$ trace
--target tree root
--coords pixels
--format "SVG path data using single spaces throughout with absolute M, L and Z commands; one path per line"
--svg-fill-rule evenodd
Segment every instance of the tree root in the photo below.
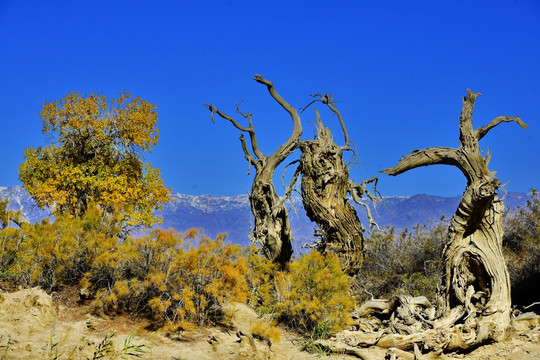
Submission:
M 362 359 L 373 359 L 373 348 L 383 348 L 387 350 L 385 359 L 424 359 L 435 358 L 442 353 L 457 352 L 469 352 L 484 344 L 500 340 L 512 332 L 522 334 L 529 337 L 533 340 L 540 336 L 540 316 L 533 313 L 526 313 L 512 318 L 511 326 L 501 338 L 497 325 L 488 317 L 476 316 L 467 312 L 464 306 L 453 308 L 445 317 L 435 318 L 436 311 L 425 297 L 414 297 L 400 296 L 392 300 L 373 299 L 367 302 L 357 309 L 352 316 L 355 322 L 352 330 L 346 330 L 339 333 L 332 339 L 318 341 L 317 343 L 332 352 L 352 355 Z

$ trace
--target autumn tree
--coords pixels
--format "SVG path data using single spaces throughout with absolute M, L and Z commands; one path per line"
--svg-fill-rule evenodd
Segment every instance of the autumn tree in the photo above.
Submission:
M 162 204 L 168 201 L 169 190 L 164 186 L 159 171 L 143 160 L 143 155 L 151 151 L 158 142 L 159 133 L 156 126 L 157 118 L 156 106 L 138 97 L 133 97 L 126 92 L 119 94 L 119 97 L 108 100 L 104 95 L 91 94 L 87 97 L 82 97 L 79 93 L 71 92 L 59 100 L 45 102 L 40 113 L 43 125 L 42 132 L 46 137 L 47 145 L 27 148 L 24 153 L 24 161 L 19 168 L 19 177 L 25 189 L 34 199 L 40 208 L 52 207 L 55 212 L 80 216 L 86 212 L 90 203 L 94 202 L 109 214 L 113 214 L 127 226 L 145 225 L 149 226 L 159 221 L 153 211 L 162 208 Z

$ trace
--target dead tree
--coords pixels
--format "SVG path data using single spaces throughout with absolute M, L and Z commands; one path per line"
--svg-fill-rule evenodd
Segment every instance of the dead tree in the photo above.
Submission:
M 273 182 L 273 178 L 276 167 L 282 163 L 297 147 L 302 133 L 301 121 L 296 109 L 286 102 L 276 91 L 272 83 L 259 75 L 255 75 L 254 80 L 266 86 L 270 94 L 289 114 L 293 121 L 293 130 L 288 140 L 269 156 L 262 153 L 259 149 L 255 132 L 251 118 L 251 113 L 245 114 L 241 112 L 237 103 L 237 112 L 248 121 L 249 126 L 242 126 L 232 117 L 223 113 L 212 104 L 205 106 L 210 110 L 212 115 L 216 114 L 222 118 L 229 121 L 239 130 L 249 135 L 252 153 L 249 151 L 243 134 L 239 137 L 247 161 L 255 168 L 255 174 L 249 198 L 253 215 L 255 219 L 255 225 L 253 233 L 253 238 L 261 247 L 265 255 L 270 259 L 279 263 L 284 264 L 290 260 L 292 253 L 292 243 L 291 232 L 287 209 L 276 192 Z
M 445 269 L 436 307 L 431 306 L 425 298 L 400 297 L 392 301 L 371 300 L 361 308 L 360 318 L 366 314 L 386 314 L 385 323 L 374 326 L 365 323 L 360 326 L 368 331 L 343 333 L 330 347 L 337 348 L 354 344 L 373 345 L 416 352 L 470 350 L 484 343 L 499 340 L 506 335 L 511 323 L 511 305 L 509 276 L 502 252 L 502 219 L 504 207 L 503 202 L 496 196 L 502 182 L 487 168 L 491 154 L 482 157 L 478 143 L 491 129 L 503 122 L 515 122 L 523 128 L 528 126 L 518 117 L 498 116 L 488 124 L 475 130 L 472 123 L 472 115 L 476 99 L 481 94 L 468 91 L 464 100 L 459 122 L 460 135 L 458 148 L 437 147 L 414 151 L 401 159 L 397 165 L 381 172 L 394 176 L 418 167 L 438 164 L 453 165 L 460 169 L 467 179 L 467 185 L 457 210 L 450 221 L 448 236 L 443 255 Z
M 360 201 L 364 194 L 375 200 L 366 189 L 366 184 L 370 182 L 377 182 L 375 177 L 358 185 L 349 179 L 349 171 L 343 159 L 343 151 L 350 150 L 348 133 L 341 115 L 334 105 L 334 101 L 330 95 L 315 94 L 313 100 L 309 105 L 316 101 L 320 101 L 331 109 L 339 118 L 345 141 L 345 146 L 338 146 L 334 140 L 330 130 L 323 125 L 318 111 L 314 108 L 317 120 L 317 135 L 315 139 L 302 141 L 299 145 L 301 152 L 300 164 L 298 170 L 302 174 L 301 187 L 303 205 L 310 220 L 317 224 L 320 240 L 317 244 L 317 249 L 323 253 L 335 253 L 340 260 L 342 269 L 351 276 L 357 273 L 363 260 L 364 250 L 364 227 L 360 221 L 354 208 L 349 202 L 349 193 L 358 204 L 365 206 L 370 221 L 370 225 L 374 225 L 368 206 Z
M 366 188 L 367 183 L 376 182 L 376 177 L 358 184 L 349 179 L 349 171 L 343 160 L 343 150 L 350 150 L 348 134 L 341 115 L 336 108 L 331 95 L 313 95 L 314 99 L 304 110 L 310 105 L 319 101 L 326 105 L 338 116 L 345 139 L 345 146 L 337 146 L 329 129 L 324 126 L 316 109 L 317 123 L 317 137 L 313 140 L 301 140 L 302 130 L 301 120 L 296 110 L 278 95 L 270 81 L 256 75 L 254 79 L 260 83 L 266 85 L 271 95 L 289 114 L 293 121 L 293 131 L 288 141 L 283 144 L 270 156 L 262 154 L 257 145 L 257 140 L 251 118 L 251 113 L 243 114 L 237 104 L 237 112 L 248 120 L 248 126 L 242 126 L 232 117 L 223 113 L 212 104 L 206 106 L 211 112 L 230 122 L 239 130 L 249 135 L 252 155 L 242 134 L 240 139 L 246 158 L 256 171 L 250 195 L 251 208 L 255 219 L 254 238 L 260 245 L 269 259 L 285 264 L 290 258 L 292 253 L 291 232 L 287 211 L 284 204 L 288 200 L 297 180 L 301 176 L 302 199 L 308 217 L 318 225 L 320 238 L 316 248 L 323 253 L 333 253 L 337 254 L 345 271 L 352 275 L 358 271 L 363 258 L 363 233 L 365 229 L 359 220 L 355 210 L 348 201 L 348 194 L 359 204 L 365 206 L 371 226 L 374 224 L 368 206 L 359 200 L 366 194 L 375 201 Z M 282 198 L 277 195 L 273 182 L 274 170 L 298 147 L 301 151 L 301 159 L 292 162 L 299 164 Z
M 488 340 L 497 340 L 506 330 L 510 324 L 510 313 L 511 307 L 509 275 L 502 253 L 502 217 L 504 209 L 503 201 L 497 198 L 497 191 L 501 186 L 501 182 L 488 167 L 491 153 L 482 158 L 479 142 L 490 130 L 502 122 L 515 122 L 523 128 L 528 127 L 518 117 L 498 116 L 487 125 L 474 130 L 472 120 L 474 105 L 479 93 L 472 93 L 469 88 L 463 102 L 463 107 L 459 121 L 459 148 L 431 148 L 415 151 L 401 159 L 396 166 L 382 171 L 390 175 L 396 175 L 417 167 L 438 164 L 454 165 L 460 169 L 467 179 L 467 185 L 457 210 L 450 222 L 448 240 L 443 253 L 445 268 L 438 310 L 440 315 L 453 317 L 449 325 L 462 321 L 475 325 L 476 336 L 471 344 L 478 344 Z

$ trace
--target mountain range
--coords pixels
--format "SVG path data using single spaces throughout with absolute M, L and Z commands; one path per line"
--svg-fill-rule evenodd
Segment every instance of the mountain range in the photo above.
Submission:
M 178 231 L 185 231 L 192 228 L 201 228 L 204 234 L 213 238 L 221 233 L 227 233 L 229 241 L 245 245 L 249 243 L 249 235 L 253 222 L 249 201 L 247 194 L 228 197 L 224 196 L 201 195 L 197 196 L 174 193 L 169 203 L 165 205 L 161 213 L 164 222 L 158 227 L 167 228 L 172 228 Z M 455 212 L 461 196 L 444 197 L 422 194 L 409 196 L 399 196 L 383 197 L 383 201 L 375 207 L 369 203 L 374 219 L 381 228 L 388 226 L 394 226 L 399 229 L 410 228 L 418 224 L 427 224 L 431 222 L 440 220 L 442 216 L 448 218 Z M 20 185 L 6 187 L 0 187 L 0 198 L 6 198 L 10 201 L 8 209 L 21 210 L 26 219 L 35 222 L 50 215 L 50 211 L 39 209 L 33 200 Z M 288 203 L 292 232 L 297 244 L 309 243 L 313 241 L 314 224 L 306 217 L 300 198 L 293 198 L 292 204 Z M 507 209 L 525 205 L 529 197 L 526 193 L 509 192 L 504 200 Z M 355 205 L 359 217 L 364 226 L 368 225 L 365 208 Z

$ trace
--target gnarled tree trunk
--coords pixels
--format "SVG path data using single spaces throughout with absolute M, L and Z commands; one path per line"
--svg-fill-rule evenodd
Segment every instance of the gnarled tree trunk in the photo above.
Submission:
M 342 150 L 350 150 L 348 135 L 343 120 L 330 95 L 314 95 L 314 99 L 308 106 L 317 101 L 324 102 L 338 117 L 344 134 L 346 146 L 340 147 L 334 141 L 329 129 L 324 127 L 317 112 L 318 135 L 315 140 L 301 141 L 302 128 L 300 118 L 295 108 L 288 104 L 275 90 L 272 83 L 256 74 L 255 80 L 260 83 L 266 85 L 271 95 L 290 115 L 293 121 L 293 130 L 290 138 L 269 156 L 262 154 L 258 147 L 254 128 L 251 119 L 251 113 L 247 114 L 242 113 L 237 104 L 237 112 L 249 121 L 247 127 L 242 126 L 232 117 L 223 113 L 212 104 L 206 106 L 211 112 L 230 122 L 241 131 L 250 135 L 251 153 L 242 134 L 240 139 L 246 158 L 256 171 L 250 195 L 251 210 L 255 218 L 255 227 L 252 235 L 255 241 L 261 245 L 263 251 L 269 259 L 283 264 L 289 261 L 292 253 L 291 232 L 288 215 L 284 203 L 288 199 L 299 176 L 302 175 L 302 193 L 303 201 L 308 217 L 318 224 L 321 238 L 317 248 L 324 253 L 336 253 L 340 259 L 344 270 L 351 275 L 357 272 L 363 257 L 363 227 L 358 218 L 355 209 L 349 204 L 347 194 L 351 195 L 353 200 L 365 207 L 370 221 L 370 225 L 374 225 L 368 206 L 359 200 L 365 193 L 374 200 L 366 189 L 366 183 L 376 182 L 376 177 L 357 185 L 349 179 L 349 173 L 342 156 Z M 277 195 L 273 182 L 274 170 L 298 147 L 302 152 L 300 163 L 283 197 Z
M 266 86 L 271 95 L 290 115 L 293 121 L 293 128 L 290 138 L 278 148 L 275 152 L 268 156 L 263 154 L 258 147 L 257 140 L 251 118 L 251 113 L 246 114 L 242 113 L 237 104 L 237 112 L 247 119 L 249 125 L 246 127 L 242 126 L 232 117 L 223 113 L 212 104 L 205 106 L 210 110 L 212 115 L 217 114 L 222 118 L 229 121 L 239 130 L 249 134 L 253 156 L 248 149 L 243 134 L 239 137 L 246 158 L 256 171 L 249 198 L 252 212 L 255 218 L 255 225 L 253 235 L 254 241 L 260 245 L 265 255 L 271 260 L 284 264 L 290 260 L 292 253 L 292 244 L 291 231 L 287 211 L 283 202 L 277 194 L 273 182 L 273 177 L 276 167 L 295 150 L 302 134 L 302 128 L 300 118 L 295 108 L 288 104 L 276 91 L 271 81 L 266 80 L 261 75 L 255 75 L 254 80 Z
M 302 177 L 301 184 L 302 198 L 307 217 L 318 225 L 321 240 L 317 245 L 317 249 L 322 253 L 333 253 L 338 256 L 343 270 L 351 275 L 357 272 L 362 262 L 364 249 L 363 240 L 364 228 L 358 218 L 356 211 L 348 201 L 349 181 L 349 172 L 343 160 L 342 151 L 335 142 L 329 129 L 325 127 L 318 118 L 317 139 L 308 141 L 303 141 L 300 146 L 302 152 L 300 162 Z
M 254 240 L 261 245 L 262 250 L 268 259 L 283 264 L 289 261 L 292 255 L 292 241 L 291 230 L 287 210 L 277 194 L 273 184 L 271 175 L 263 171 L 258 171 L 253 182 L 251 192 L 249 196 L 251 207 L 255 220 L 255 227 L 252 235 Z
M 516 121 L 521 127 L 526 128 L 525 124 L 517 117 L 500 116 L 492 120 L 487 126 L 473 130 L 472 117 L 474 105 L 479 93 L 473 93 L 468 89 L 459 121 L 460 143 L 459 148 L 430 148 L 413 152 L 402 158 L 395 167 L 383 170 L 387 174 L 396 175 L 417 167 L 438 164 L 454 165 L 460 169 L 467 179 L 467 186 L 456 212 L 450 222 L 448 240 L 443 253 L 445 268 L 439 300 L 438 314 L 449 321 L 441 321 L 447 325 L 462 324 L 467 327 L 467 342 L 463 338 L 462 347 L 469 348 L 490 340 L 498 340 L 505 332 L 510 325 L 510 313 L 511 307 L 509 275 L 502 253 L 502 218 L 504 207 L 503 202 L 497 198 L 497 190 L 502 186 L 500 182 L 488 168 L 490 154 L 482 158 L 478 142 L 489 130 L 502 122 Z
M 396 166 L 381 171 L 390 175 L 397 175 L 417 167 L 440 164 L 457 166 L 467 178 L 467 186 L 457 209 L 450 222 L 447 242 L 443 251 L 443 259 L 445 266 L 437 307 L 432 307 L 427 301 L 420 298 L 401 297 L 393 301 L 374 300 L 362 307 L 359 318 L 366 314 L 380 314 L 385 320 L 379 323 L 359 322 L 364 331 L 342 332 L 335 340 L 320 343 L 333 349 L 372 345 L 409 351 L 414 350 L 416 359 L 420 352 L 470 350 L 484 343 L 502 339 L 511 325 L 510 315 L 511 305 L 509 276 L 502 253 L 502 218 L 504 207 L 503 202 L 497 198 L 497 191 L 502 184 L 488 168 L 490 154 L 482 158 L 478 143 L 488 131 L 502 122 L 515 122 L 524 128 L 528 127 L 517 117 L 498 116 L 486 126 L 473 130 L 472 117 L 475 101 L 480 94 L 467 90 L 459 122 L 460 144 L 459 148 L 446 148 L 440 147 L 417 150 L 402 158 Z
M 322 253 L 333 253 L 338 256 L 343 270 L 350 275 L 354 275 L 359 271 L 364 255 L 364 227 L 361 223 L 354 208 L 349 202 L 349 193 L 357 203 L 365 206 L 370 221 L 370 225 L 374 225 L 369 208 L 359 200 L 365 194 L 371 195 L 366 190 L 366 183 L 356 184 L 349 179 L 349 171 L 343 159 L 343 150 L 350 150 L 348 134 L 340 113 L 335 107 L 331 95 L 316 94 L 313 102 L 320 101 L 328 106 L 339 118 L 345 140 L 346 145 L 341 147 L 336 144 L 330 130 L 324 126 L 316 108 L 317 124 L 317 135 L 315 139 L 303 141 L 298 145 L 301 151 L 299 170 L 302 176 L 301 187 L 303 204 L 309 219 L 317 224 L 320 240 L 317 244 L 317 249 Z M 367 182 L 374 182 L 377 178 L 373 178 Z

